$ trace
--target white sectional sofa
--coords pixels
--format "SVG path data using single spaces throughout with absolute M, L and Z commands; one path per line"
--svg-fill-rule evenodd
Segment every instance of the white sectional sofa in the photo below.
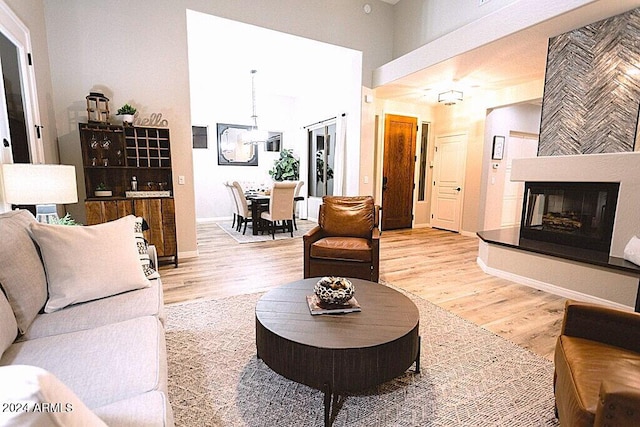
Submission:
M 159 275 L 149 266 L 149 257 L 140 241 L 141 232 L 135 235 L 136 218 L 130 216 L 110 223 L 87 227 L 38 224 L 28 211 L 18 210 L 0 215 L 0 425 L 44 425 L 173 426 L 173 417 L 167 394 L 167 370 L 162 291 Z

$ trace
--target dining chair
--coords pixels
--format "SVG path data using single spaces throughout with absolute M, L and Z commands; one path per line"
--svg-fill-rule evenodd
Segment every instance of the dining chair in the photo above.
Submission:
M 241 229 L 244 223 L 244 228 L 242 233 L 245 234 L 248 223 L 252 221 L 252 214 L 247 201 L 244 191 L 242 187 L 237 181 L 233 181 L 232 185 L 238 206 L 238 219 L 237 232 Z
M 231 181 L 224 181 L 223 184 L 228 191 L 229 196 L 232 206 L 233 211 L 233 215 L 232 228 L 236 228 L 236 223 L 238 216 L 239 211 L 237 199 L 235 195 L 235 191 L 233 188 Z
M 269 212 L 261 212 L 261 219 L 268 221 L 273 240 L 275 237 L 276 222 L 281 221 L 286 222 L 292 238 L 293 236 L 293 216 L 294 194 L 297 183 L 294 181 L 285 181 L 283 182 L 274 182 L 269 203 Z
M 293 209 L 294 207 L 293 216 L 293 221 L 294 229 L 297 230 L 296 217 L 296 213 L 295 211 L 298 200 L 294 200 L 299 197 L 301 190 L 302 186 L 304 185 L 304 181 L 298 181 L 296 187 L 295 186 L 294 198 Z

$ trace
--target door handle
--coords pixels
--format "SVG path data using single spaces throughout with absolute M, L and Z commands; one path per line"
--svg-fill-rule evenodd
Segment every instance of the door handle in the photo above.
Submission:
M 5 148 L 9 148 L 10 146 L 10 145 L 9 141 L 5 138 L 3 138 L 3 145 Z
M 382 188 L 382 189 L 384 192 L 387 188 L 388 179 L 387 177 L 383 177 Z
M 461 190 L 461 187 L 457 187 L 455 190 L 458 192 L 462 191 Z

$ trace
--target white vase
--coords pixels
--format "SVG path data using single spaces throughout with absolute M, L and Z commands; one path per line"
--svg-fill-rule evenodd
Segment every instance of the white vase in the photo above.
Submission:
M 134 115 L 130 114 L 125 114 L 121 115 L 123 123 L 124 124 L 132 124 L 134 119 Z

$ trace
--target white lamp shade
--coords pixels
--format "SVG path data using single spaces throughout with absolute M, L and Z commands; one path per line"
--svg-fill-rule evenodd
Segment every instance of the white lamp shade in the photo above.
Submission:
M 78 203 L 75 168 L 71 165 L 20 164 L 0 164 L 0 175 L 2 179 L 3 197 L 5 203 L 20 205 L 63 204 Z

